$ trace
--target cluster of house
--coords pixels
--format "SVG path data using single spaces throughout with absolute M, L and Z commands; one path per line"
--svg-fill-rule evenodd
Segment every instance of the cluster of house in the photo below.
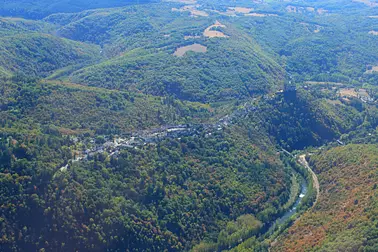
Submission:
M 207 136 L 211 135 L 213 132 L 222 130 L 226 126 L 234 123 L 235 119 L 246 116 L 251 112 L 258 109 L 254 106 L 250 105 L 249 103 L 245 103 L 242 107 L 231 114 L 219 119 L 217 123 L 211 124 L 191 124 L 171 125 L 161 126 L 163 127 L 147 130 L 142 130 L 126 134 L 128 136 L 122 137 L 117 137 L 112 139 L 104 138 L 105 142 L 97 145 L 94 139 L 89 142 L 95 146 L 93 148 L 85 150 L 82 154 L 75 157 L 71 162 L 76 162 L 87 159 L 96 155 L 97 154 L 106 152 L 111 156 L 118 155 L 121 149 L 130 148 L 135 148 L 149 144 L 154 144 L 164 139 L 171 138 L 178 138 L 186 136 L 192 136 L 200 133 L 201 132 L 205 132 Z M 69 164 L 66 164 L 59 169 L 63 172 L 69 168 Z M 70 139 L 76 143 L 80 141 L 77 137 Z
M 193 134 L 195 129 L 189 125 L 175 125 L 173 126 L 162 126 L 164 127 L 148 130 L 144 130 L 131 133 L 130 132 L 128 137 L 117 137 L 113 139 L 106 139 L 104 143 L 96 146 L 91 149 L 87 149 L 84 153 L 84 159 L 91 157 L 98 153 L 102 153 L 107 152 L 111 156 L 119 154 L 120 150 L 126 148 L 136 148 L 143 145 L 156 143 L 166 138 L 176 138 Z M 95 141 L 91 139 L 91 143 L 95 143 Z

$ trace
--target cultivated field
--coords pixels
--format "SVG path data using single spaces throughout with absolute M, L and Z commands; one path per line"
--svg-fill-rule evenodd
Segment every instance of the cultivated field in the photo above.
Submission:
M 215 21 L 217 22 L 213 25 L 212 25 L 205 29 L 204 33 L 202 34 L 206 37 L 213 38 L 228 38 L 228 36 L 223 33 L 224 32 L 216 31 L 212 30 L 212 29 L 220 27 L 222 28 L 226 28 L 226 26 L 222 24 L 218 21 Z
M 200 10 L 197 9 L 198 5 L 187 5 L 180 8 L 181 9 L 176 8 L 172 8 L 172 11 L 181 12 L 190 12 L 192 17 L 199 17 L 199 16 L 203 17 L 207 17 L 210 15 L 207 12 Z
M 186 53 L 187 52 L 191 51 L 201 53 L 206 53 L 207 51 L 207 47 L 200 44 L 191 44 L 193 45 L 185 46 L 181 47 L 177 49 L 174 53 L 175 56 L 180 57 L 184 56 Z

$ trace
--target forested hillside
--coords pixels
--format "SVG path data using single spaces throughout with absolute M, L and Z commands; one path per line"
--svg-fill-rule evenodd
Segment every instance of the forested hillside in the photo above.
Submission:
M 376 179 L 378 131 L 378 48 L 378 4 L 367 0 L 297 1 L 202 0 L 54 1 L 4 0 L 0 8 L 0 251 L 227 251 L 375 251 L 377 240 L 376 219 Z M 308 153 L 309 167 L 296 160 Z
M 44 17 L 50 14 L 58 12 L 76 12 L 81 11 L 87 9 L 102 8 L 107 7 L 116 7 L 135 4 L 154 2 L 150 0 L 127 0 L 123 1 L 111 0 L 102 0 L 98 1 L 88 0 L 81 0 L 73 2 L 68 0 L 11 0 L 4 0 L 0 8 L 0 16 L 21 16 L 26 18 L 35 19 L 39 19 Z
M 323 144 L 338 137 L 344 133 L 354 130 L 364 122 L 364 113 L 358 111 L 355 107 L 341 103 L 336 105 L 330 103 L 320 95 L 315 95 L 302 90 L 296 94 L 295 100 L 290 99 L 286 99 L 282 96 L 279 96 L 266 103 L 260 104 L 260 109 L 257 117 L 251 117 L 254 122 L 258 121 L 258 118 L 262 120 L 264 126 L 271 136 L 274 136 L 281 145 L 289 150 L 302 149 L 309 146 L 318 146 Z
M 45 19 L 47 22 L 62 26 L 56 31 L 59 35 L 70 39 L 97 44 L 103 46 L 103 53 L 110 59 L 100 64 L 82 69 L 72 73 L 68 78 L 76 83 L 126 90 L 138 90 L 157 95 L 173 95 L 178 98 L 183 99 L 202 101 L 211 101 L 230 98 L 245 98 L 249 96 L 264 93 L 281 84 L 284 77 L 284 71 L 279 65 L 261 51 L 257 43 L 251 38 L 232 27 L 232 24 L 226 25 L 225 32 L 229 38 L 191 38 L 202 34 L 214 21 L 204 18 L 199 18 L 195 21 L 186 15 L 172 13 L 171 7 L 176 5 L 165 4 L 133 7 L 113 10 L 88 11 L 76 14 L 59 14 L 50 16 Z M 201 54 L 188 53 L 183 57 L 177 57 L 173 55 L 176 49 L 188 45 L 192 45 L 195 41 L 206 47 L 208 52 Z M 156 19 L 146 19 L 145 16 L 156 16 Z
M 188 249 L 203 239 L 214 239 L 227 222 L 245 214 L 253 214 L 266 223 L 273 220 L 289 197 L 290 173 L 276 156 L 271 146 L 267 148 L 265 137 L 245 139 L 246 129 L 236 127 L 214 134 L 203 134 L 170 140 L 136 149 L 124 150 L 115 158 L 106 153 L 96 154 L 87 161 L 73 164 L 67 173 L 58 168 L 91 144 L 78 142 L 68 135 L 78 136 L 85 139 L 94 133 L 107 135 L 119 133 L 134 127 L 141 128 L 169 122 L 174 123 L 181 118 L 208 116 L 211 112 L 197 105 L 172 101 L 164 103 L 151 97 L 86 88 L 72 84 L 46 83 L 14 78 L 2 84 L 1 156 L 2 202 L 2 235 L 1 242 L 3 250 L 78 250 L 129 249 L 138 248 L 142 251 L 148 248 L 154 251 L 164 249 L 177 250 Z M 140 111 L 144 111 L 145 115 L 140 115 Z
M 212 240 L 228 221 L 244 214 L 256 214 L 260 220 L 267 222 L 273 219 L 278 210 L 278 206 L 284 203 L 288 197 L 288 192 L 285 186 L 289 179 L 279 160 L 269 154 L 262 154 L 258 147 L 252 146 L 235 133 L 216 134 L 206 139 L 199 137 L 190 137 L 179 140 L 164 141 L 156 146 L 148 146 L 138 150 L 125 150 L 115 159 L 104 154 L 95 156 L 87 162 L 77 164 L 71 167 L 70 172 L 58 174 L 51 179 L 46 168 L 52 165 L 51 158 L 69 155 L 69 141 L 58 138 L 48 140 L 44 148 L 38 147 L 45 138 L 27 139 L 22 136 L 12 138 L 9 144 L 3 141 L 2 168 L 2 194 L 9 195 L 3 200 L 1 245 L 5 249 L 38 250 L 43 248 L 47 250 L 90 250 L 101 251 L 106 248 L 113 250 L 126 249 L 142 251 L 149 250 L 155 251 L 167 249 L 173 251 L 179 251 L 190 248 L 205 237 Z M 50 154 L 47 162 L 46 148 L 59 148 Z M 35 169 L 37 159 L 39 168 Z M 67 152 L 61 154 L 61 148 Z
M 291 250 L 300 251 L 376 251 L 378 242 L 377 237 L 378 232 L 376 216 L 378 211 L 377 186 L 378 149 L 376 145 L 347 145 L 347 146 L 331 149 L 323 153 L 310 157 L 310 163 L 319 175 L 320 185 L 322 189 L 319 201 L 315 208 L 305 214 L 287 231 L 274 248 L 274 251 L 287 251 Z
M 51 36 L 51 35 L 29 33 L 29 34 L 5 36 L 0 39 L 1 56 L 0 57 L 0 65 L 6 72 L 16 74 L 23 74 L 31 76 L 37 76 L 46 77 L 56 70 L 70 65 L 83 64 L 87 62 L 92 62 L 99 58 L 99 50 L 96 46 L 88 45 Z
M 198 123 L 208 119 L 216 114 L 216 109 L 204 104 L 184 102 L 168 98 L 164 98 L 97 88 L 90 88 L 70 83 L 42 81 L 38 81 L 34 79 L 26 79 L 22 76 L 0 81 L 0 88 L 2 95 L 0 100 L 2 131 L 19 132 L 38 131 L 45 127 L 55 128 L 62 133 L 69 132 L 74 135 L 83 133 L 118 134 L 138 129 L 145 129 L 167 124 Z

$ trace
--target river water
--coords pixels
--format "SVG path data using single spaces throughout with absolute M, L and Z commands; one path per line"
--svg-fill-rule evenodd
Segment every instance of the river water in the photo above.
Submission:
M 268 234 L 270 235 L 271 234 L 275 231 L 277 226 L 279 226 L 283 224 L 288 220 L 295 214 L 297 213 L 297 209 L 298 207 L 301 203 L 303 199 L 306 195 L 308 190 L 308 185 L 305 179 L 301 176 L 300 177 L 300 182 L 301 186 L 300 193 L 297 199 L 290 209 L 287 210 L 281 217 L 277 219 L 274 223 L 269 229 L 267 233 Z
M 307 194 L 308 186 L 305 179 L 301 176 L 300 178 L 301 182 L 301 189 L 299 197 L 297 199 L 291 208 L 281 217 L 276 221 L 276 225 L 280 225 L 284 223 L 291 217 L 296 213 L 297 208 L 302 201 L 306 194 Z

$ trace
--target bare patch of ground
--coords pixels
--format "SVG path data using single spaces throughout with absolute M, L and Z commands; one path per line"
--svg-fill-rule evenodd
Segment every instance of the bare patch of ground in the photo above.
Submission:
M 206 12 L 201 10 L 192 10 L 191 12 L 192 16 L 196 16 L 194 17 L 198 16 L 207 17 L 210 15 Z
M 378 72 L 378 66 L 368 66 L 366 72 L 364 73 L 369 74 L 371 74 L 375 72 Z
M 223 11 L 214 10 L 210 10 L 221 15 L 222 15 L 233 17 L 238 15 L 236 14 L 247 14 L 254 10 L 253 8 L 243 7 L 228 7 L 226 11 L 222 12 Z
M 244 15 L 246 16 L 261 17 L 274 16 L 278 16 L 277 14 L 261 13 L 249 13 Z
M 206 53 L 207 51 L 207 47 L 200 44 L 191 44 L 193 45 L 185 46 L 181 47 L 176 50 L 174 54 L 175 56 L 180 57 L 184 56 L 186 53 L 187 52 L 191 51 L 201 53 Z
M 211 11 L 221 15 L 232 17 L 233 17 L 237 16 L 235 11 L 232 11 L 228 9 L 226 12 L 222 12 L 217 10 L 209 10 Z
M 339 90 L 339 93 L 341 97 L 358 97 L 358 93 L 356 92 L 354 88 L 343 88 Z
M 318 25 L 316 25 L 315 28 L 314 33 L 319 33 L 320 32 L 322 27 Z
M 254 10 L 253 8 L 241 7 L 231 7 L 227 8 L 238 13 L 246 14 L 249 13 Z
M 172 11 L 181 12 L 190 12 L 192 17 L 199 17 L 199 16 L 203 17 L 207 17 L 210 15 L 206 12 L 201 10 L 196 9 L 200 6 L 198 5 L 187 5 L 180 8 L 181 9 L 176 8 L 172 8 Z
M 226 28 L 226 26 L 222 24 L 218 21 L 215 21 L 217 22 L 213 25 L 212 25 L 205 29 L 205 30 L 203 34 L 205 37 L 212 38 L 226 38 L 230 37 L 226 35 L 222 32 L 213 30 L 214 28 L 218 28 L 218 27 L 222 28 Z

